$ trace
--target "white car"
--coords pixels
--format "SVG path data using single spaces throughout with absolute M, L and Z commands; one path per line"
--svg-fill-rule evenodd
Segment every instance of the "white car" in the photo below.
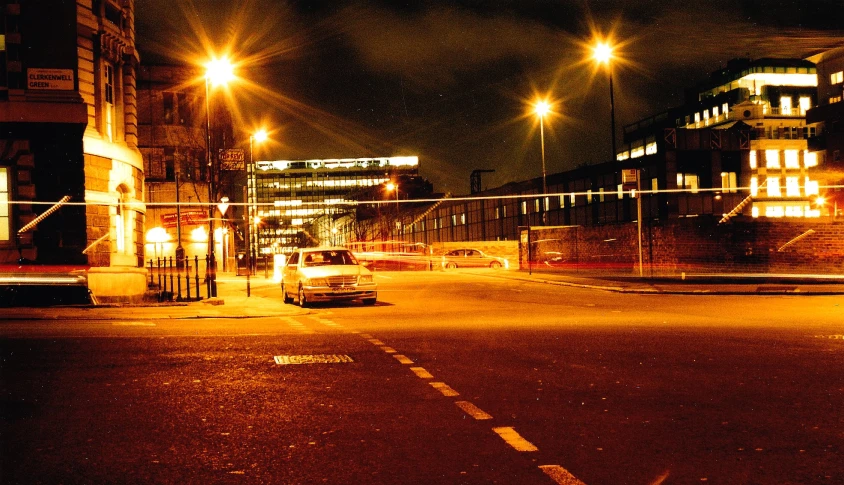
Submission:
M 281 290 L 284 303 L 291 303 L 295 300 L 303 307 L 315 302 L 360 300 L 366 305 L 374 305 L 377 299 L 377 285 L 374 281 L 372 273 L 357 260 L 350 250 L 342 247 L 328 247 L 326 248 L 302 248 L 293 253 L 288 259 L 282 270 Z

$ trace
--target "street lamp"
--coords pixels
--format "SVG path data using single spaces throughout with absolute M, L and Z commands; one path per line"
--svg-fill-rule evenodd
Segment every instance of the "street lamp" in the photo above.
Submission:
M 209 296 L 217 297 L 214 225 L 215 206 L 214 205 L 216 189 L 215 184 L 216 172 L 213 164 L 210 121 L 210 88 L 225 84 L 234 78 L 232 64 L 225 58 L 211 60 L 206 65 L 206 71 L 204 79 L 205 85 L 206 131 L 206 151 L 209 180 L 208 181 L 208 195 L 209 207 L 208 211 L 209 221 L 209 260 L 206 270 L 206 277 L 209 287 Z
M 612 148 L 611 159 L 615 159 L 616 155 L 616 132 L 615 125 L 614 102 L 614 96 L 612 70 L 611 60 L 613 59 L 613 47 L 605 42 L 598 42 L 593 48 L 593 59 L 600 64 L 604 64 L 607 66 L 609 78 L 611 117 L 611 136 Z
M 253 150 L 255 142 L 261 143 L 267 139 L 267 134 L 265 130 L 259 130 L 249 136 L 249 163 L 246 168 L 246 184 L 244 187 L 244 201 L 246 205 L 244 213 L 244 220 L 246 236 L 245 260 L 247 281 L 247 296 L 251 296 L 250 279 L 253 267 L 253 262 L 252 253 L 255 249 L 255 258 L 257 258 L 257 233 L 255 237 L 256 244 L 253 244 L 253 233 L 257 231 L 252 230 L 253 218 L 257 219 L 257 209 L 255 205 L 257 200 L 257 187 L 255 175 L 254 160 Z
M 536 102 L 534 109 L 535 114 L 539 117 L 540 123 L 541 156 L 542 166 L 543 196 L 543 203 L 542 222 L 544 226 L 547 221 L 547 207 L 545 207 L 545 201 L 547 193 L 547 188 L 544 139 L 544 118 L 550 111 L 550 104 L 545 100 Z
M 398 184 L 392 182 L 392 181 L 387 183 L 386 188 L 388 192 L 395 191 L 396 197 L 396 231 L 398 235 L 401 222 L 400 222 L 399 218 L 400 214 L 399 205 L 399 188 Z

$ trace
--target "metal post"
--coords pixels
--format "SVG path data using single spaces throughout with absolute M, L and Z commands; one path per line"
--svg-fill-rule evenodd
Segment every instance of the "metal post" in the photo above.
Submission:
M 251 268 L 251 262 L 250 257 L 251 247 L 250 216 L 251 210 L 248 204 L 246 204 L 244 214 L 246 247 L 245 249 L 246 281 L 247 297 L 251 297 L 251 284 L 250 280 Z M 247 188 L 244 186 L 244 199 L 247 195 Z M 251 157 L 251 136 L 250 138 L 250 159 Z
M 613 87 L 612 68 L 612 64 L 608 62 L 609 76 L 610 95 L 611 107 L 611 132 L 612 147 L 611 160 L 616 160 L 616 143 L 614 103 L 614 92 Z
M 209 297 L 217 297 L 216 284 L 216 272 L 214 252 L 215 252 L 214 231 L 214 201 L 216 200 L 214 182 L 215 184 L 215 173 L 212 155 L 210 120 L 210 101 L 209 78 L 207 74 L 205 77 L 205 96 L 206 118 L 206 145 L 208 172 L 208 202 L 209 232 L 208 236 L 209 254 L 208 264 L 206 266 L 206 278 Z
M 639 276 L 643 278 L 643 261 L 642 238 L 642 206 L 641 183 L 642 170 L 638 168 L 637 173 L 637 221 L 638 231 L 637 229 L 638 241 L 639 269 Z

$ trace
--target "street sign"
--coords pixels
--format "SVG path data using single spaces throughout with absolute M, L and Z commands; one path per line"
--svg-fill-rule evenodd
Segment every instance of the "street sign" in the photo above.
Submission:
M 207 212 L 202 210 L 184 210 L 180 212 L 181 220 L 181 225 L 202 225 L 208 222 Z M 177 226 L 177 213 L 169 213 L 160 215 L 161 225 L 165 228 L 173 228 Z
M 221 199 L 221 203 L 219 203 L 217 207 L 220 212 L 221 216 L 223 216 L 224 217 L 227 210 L 229 206 L 228 201 L 229 201 L 228 197 L 222 197 Z
M 632 190 L 637 188 L 638 174 L 638 169 L 622 169 L 622 184 L 624 190 Z
M 218 154 L 220 170 L 233 171 L 244 170 L 245 166 L 245 157 L 244 150 L 240 149 L 221 149 Z

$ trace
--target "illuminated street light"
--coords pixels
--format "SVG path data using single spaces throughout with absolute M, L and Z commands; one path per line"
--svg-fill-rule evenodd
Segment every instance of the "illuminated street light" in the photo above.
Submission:
M 401 223 L 399 218 L 400 214 L 399 205 L 399 185 L 391 181 L 386 184 L 386 189 L 388 192 L 395 191 L 396 197 L 396 230 L 398 236 L 400 231 Z
M 614 96 L 612 70 L 613 50 L 614 47 L 605 42 L 598 42 L 593 48 L 593 58 L 597 63 L 606 65 L 608 70 L 610 93 L 611 121 L 611 144 L 612 148 L 611 159 L 615 159 L 616 155 L 616 132 L 615 125 L 614 102 Z
M 225 58 L 211 60 L 206 65 L 206 72 L 204 77 L 205 85 L 206 131 L 206 150 L 209 179 L 208 183 L 209 217 L 209 238 L 208 242 L 209 248 L 209 261 L 206 271 L 206 279 L 209 285 L 209 296 L 217 297 L 214 222 L 215 208 L 213 202 L 216 198 L 216 189 L 215 185 L 216 171 L 213 163 L 210 122 L 210 87 L 224 85 L 234 78 L 233 65 Z
M 546 201 L 544 196 L 547 195 L 547 181 L 545 157 L 544 134 L 544 120 L 550 111 L 550 104 L 546 101 L 542 100 L 535 103 L 534 108 L 535 114 L 539 117 L 540 123 L 541 156 L 542 169 L 543 197 L 542 206 L 543 204 L 542 221 L 544 226 L 547 222 L 547 208 L 545 203 Z

